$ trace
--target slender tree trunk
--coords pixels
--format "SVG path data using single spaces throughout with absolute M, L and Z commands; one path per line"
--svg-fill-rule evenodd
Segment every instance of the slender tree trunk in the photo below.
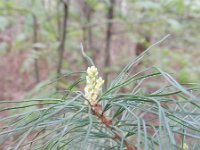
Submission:
M 65 1 L 63 0 L 64 13 L 63 20 L 62 30 L 62 34 L 60 40 L 61 38 L 61 42 L 58 48 L 59 58 L 58 58 L 59 60 L 57 68 L 57 72 L 58 78 L 61 74 L 61 72 L 63 61 L 63 55 L 65 47 L 65 43 L 67 31 L 67 24 L 68 18 L 69 4 L 69 0 Z
M 107 88 L 108 81 L 108 77 L 109 73 L 108 70 L 110 66 L 110 51 L 111 41 L 112 33 L 111 28 L 112 30 L 112 25 L 113 23 L 109 20 L 112 20 L 114 17 L 114 12 L 115 0 L 110 0 L 110 3 L 107 16 L 108 21 L 106 35 L 106 43 L 104 55 L 105 55 L 104 58 L 105 59 L 104 62 L 104 66 L 105 70 L 104 75 L 105 84 L 105 88 Z
M 33 15 L 33 45 L 38 42 L 38 26 L 37 19 L 35 15 Z M 38 60 L 37 57 L 34 61 L 34 65 L 35 79 L 36 83 L 40 82 L 40 78 L 39 69 Z M 39 49 L 35 48 L 34 47 L 35 51 L 39 51 L 37 50 Z
M 92 56 L 91 56 L 93 61 L 95 61 L 95 53 L 96 55 L 95 50 L 93 44 L 93 35 L 92 26 L 90 26 L 90 24 L 92 20 L 92 16 L 94 11 L 93 8 L 91 8 L 85 0 L 84 2 L 80 3 L 80 7 L 81 7 L 84 18 L 86 18 L 86 23 L 85 21 L 82 28 L 83 34 L 83 39 L 84 47 L 85 49 L 90 51 L 92 52 Z
M 90 26 L 88 26 L 87 31 L 88 29 L 88 47 L 91 52 L 92 50 L 92 58 L 95 63 L 95 50 L 93 46 L 93 36 L 92 27 Z M 92 15 L 93 11 L 92 12 L 91 8 L 87 8 L 89 9 L 87 16 L 87 21 L 88 25 L 90 24 L 92 19 Z
M 57 37 L 56 37 L 58 41 L 60 41 L 61 35 L 62 24 L 60 14 L 60 1 L 57 1 L 56 3 L 56 7 L 57 11 L 56 9 L 56 14 L 57 28 Z

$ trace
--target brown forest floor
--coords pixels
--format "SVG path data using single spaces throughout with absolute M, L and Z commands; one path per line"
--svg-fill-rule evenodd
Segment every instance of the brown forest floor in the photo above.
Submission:
M 0 99 L 3 100 L 18 99 L 22 99 L 27 91 L 31 89 L 33 87 L 34 83 L 29 76 L 29 73 L 23 72 L 20 69 L 23 63 L 23 61 L 25 58 L 25 53 L 15 52 L 14 53 L 10 53 L 3 56 L 0 56 L 0 82 L 1 80 L 0 89 Z

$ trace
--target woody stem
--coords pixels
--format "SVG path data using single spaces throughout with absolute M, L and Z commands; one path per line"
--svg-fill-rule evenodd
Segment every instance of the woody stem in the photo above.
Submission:
M 113 125 L 111 120 L 108 118 L 102 113 L 100 105 L 96 105 L 98 104 L 92 106 L 92 108 L 93 114 L 98 117 L 101 121 L 107 128 L 111 129 Z M 122 139 L 125 146 L 126 146 L 126 150 L 136 150 L 136 148 L 132 146 L 125 140 L 124 140 L 119 132 L 120 131 L 113 132 L 114 134 L 114 135 L 113 139 L 116 140 L 122 141 Z

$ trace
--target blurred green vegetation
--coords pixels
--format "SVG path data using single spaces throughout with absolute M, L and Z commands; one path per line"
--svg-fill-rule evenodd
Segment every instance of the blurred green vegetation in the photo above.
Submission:
M 156 48 L 150 51 L 138 68 L 144 68 L 153 63 L 156 66 L 173 74 L 177 80 L 182 83 L 191 82 L 200 82 L 200 69 L 198 65 L 200 62 L 199 38 L 200 11 L 199 9 L 200 5 L 198 0 L 186 1 L 188 0 L 115 0 L 112 7 L 112 1 L 106 0 L 82 0 L 84 1 L 60 0 L 55 1 L 47 0 L 1 0 L 0 5 L 0 55 L 6 59 L 7 55 L 11 55 L 14 60 L 18 59 L 22 61 L 17 67 L 20 73 L 16 75 L 7 71 L 6 74 L 13 77 L 13 81 L 17 78 L 24 79 L 22 74 L 28 72 L 29 78 L 25 84 L 30 83 L 29 91 L 34 87 L 30 85 L 44 84 L 46 81 L 68 72 L 86 69 L 87 65 L 80 53 L 80 44 L 82 43 L 85 51 L 93 60 L 97 67 L 100 67 L 105 79 L 108 74 L 111 79 L 129 60 L 133 59 L 151 45 L 167 34 L 172 35 L 168 39 Z M 63 80 L 58 85 L 65 88 L 69 85 Z M 2 61 L 2 65 L 10 67 L 8 62 Z M 5 74 L 1 74 L 1 79 L 6 81 Z M 109 14 L 113 6 L 112 18 L 109 18 Z M 67 12 L 65 9 L 65 4 L 67 7 Z M 15 56 L 16 53 L 20 53 L 19 55 Z
M 164 147 L 178 149 L 182 149 L 185 141 L 191 149 L 198 149 L 200 136 L 199 119 L 199 102 L 195 96 L 199 96 L 199 84 L 192 83 L 200 83 L 200 52 L 199 48 L 200 30 L 200 0 L 67 0 L 0 0 L 0 9 L 0 100 L 7 99 L 12 99 L 12 101 L 0 101 L 0 137 L 0 149 L 5 147 L 19 149 L 26 142 L 32 145 L 37 138 L 36 144 L 38 149 L 70 149 L 72 144 L 74 149 L 84 148 L 95 149 L 123 149 L 127 147 L 123 139 L 136 142 L 131 144 L 140 149 L 156 149 Z M 102 105 L 102 111 L 110 118 L 114 120 L 113 129 L 107 129 L 103 123 L 94 114 L 94 108 L 84 105 L 85 96 L 83 92 L 86 68 L 91 64 L 92 59 L 106 83 L 99 100 Z M 145 53 L 144 51 L 168 34 L 172 35 Z M 124 137 L 113 140 L 113 130 L 115 135 L 120 131 Z M 155 136 L 146 131 L 151 126 Z M 19 102 L 15 99 L 28 99 Z M 14 143 L 6 145 L 7 140 Z M 161 125 L 153 124 L 158 120 Z M 125 68 L 121 69 L 127 62 L 128 64 Z M 37 132 L 33 139 L 30 137 Z M 67 131 L 68 124 L 71 129 Z M 66 143 L 67 139 L 70 144 Z

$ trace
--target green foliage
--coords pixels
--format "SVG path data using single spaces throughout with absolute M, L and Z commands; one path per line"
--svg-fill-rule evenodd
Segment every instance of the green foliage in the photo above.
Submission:
M 158 68 L 151 67 L 133 74 L 130 73 L 131 68 L 144 56 L 145 52 L 135 60 L 130 62 L 111 83 L 108 89 L 104 90 L 98 100 L 99 103 L 102 107 L 102 114 L 111 119 L 112 121 L 111 127 L 106 126 L 98 117 L 96 117 L 91 106 L 85 104 L 85 97 L 82 91 L 77 89 L 80 85 L 84 86 L 84 77 L 79 73 L 81 80 L 75 81 L 64 92 L 59 94 L 61 98 L 50 98 L 34 99 L 19 101 L 0 101 L 0 112 L 8 111 L 10 115 L 0 120 L 3 125 L 0 129 L 0 143 L 1 145 L 8 141 L 12 142 L 10 149 L 20 149 L 24 148 L 33 149 L 69 149 L 73 150 L 80 149 L 92 149 L 96 150 L 107 149 L 126 149 L 125 141 L 137 149 L 178 149 L 182 143 L 186 143 L 191 149 L 195 149 L 200 139 L 200 121 L 199 123 L 200 107 L 199 101 L 194 93 L 199 93 L 200 86 L 197 84 L 191 84 L 185 85 L 185 88 L 173 79 L 172 76 Z M 157 79 L 157 77 L 162 78 L 167 84 L 157 89 L 153 92 L 144 91 L 144 87 L 141 83 L 151 78 Z M 123 93 L 121 91 L 129 85 L 134 88 Z M 114 135 L 119 132 L 122 140 L 115 139 Z M 76 74 L 70 73 L 64 77 L 69 77 Z M 9 107 L 1 107 L 9 103 Z M 89 62 L 92 61 L 84 54 Z M 136 87 L 141 92 L 137 92 Z
M 155 63 L 156 66 L 165 70 L 168 72 L 173 73 L 173 74 L 180 83 L 192 83 L 199 82 L 200 72 L 200 70 L 197 64 L 199 64 L 198 63 L 196 59 L 194 60 L 195 55 L 198 55 L 197 52 L 193 51 L 191 52 L 187 52 L 187 51 L 183 53 L 182 51 L 178 51 L 171 49 L 167 49 L 157 48 L 153 50 L 153 54 L 144 61 L 143 61 L 146 67 L 148 67 L 150 63 Z M 162 64 L 161 62 L 162 59 Z
M 29 70 L 33 69 L 33 64 L 35 60 L 44 59 L 52 70 L 46 79 L 37 84 L 27 95 L 27 97 L 38 97 L 19 101 L 0 101 L 0 113 L 7 113 L 9 116 L 0 118 L 0 148 L 8 143 L 7 149 L 68 149 L 72 150 L 81 149 L 97 150 L 106 149 L 112 149 L 121 150 L 126 149 L 125 141 L 137 149 L 157 149 L 170 150 L 183 148 L 183 144 L 186 143 L 190 149 L 198 149 L 200 138 L 200 124 L 199 117 L 200 113 L 199 94 L 200 85 L 195 83 L 183 84 L 187 82 L 199 82 L 200 76 L 199 61 L 197 58 L 200 53 L 194 51 L 199 49 L 199 17 L 200 11 L 198 6 L 194 0 L 189 3 L 183 0 L 164 0 L 158 1 L 142 0 L 124 0 L 125 6 L 120 3 L 116 3 L 114 20 L 106 20 L 106 13 L 110 4 L 109 0 L 100 1 L 96 0 L 85 0 L 83 1 L 92 11 L 90 23 L 86 17 L 89 14 L 84 14 L 83 7 L 78 1 L 70 1 L 69 12 L 69 19 L 67 23 L 67 36 L 64 56 L 63 71 L 64 75 L 56 79 L 54 74 L 58 56 L 57 51 L 61 41 L 63 9 L 62 5 L 62 1 L 14 0 L 2 0 L 0 3 L 0 33 L 16 24 L 20 25 L 20 30 L 12 40 L 13 49 L 23 51 L 27 54 L 22 66 L 21 70 Z M 135 60 L 130 62 L 110 83 L 108 89 L 104 89 L 98 99 L 98 101 L 102 108 L 103 114 L 111 120 L 112 124 L 111 128 L 105 125 L 99 117 L 95 116 L 93 108 L 85 104 L 85 97 L 82 91 L 85 85 L 85 81 L 84 71 L 71 73 L 68 73 L 67 69 L 82 68 L 84 62 L 79 53 L 79 43 L 83 42 L 85 37 L 88 41 L 89 35 L 92 34 L 93 48 L 85 50 L 89 53 L 97 49 L 97 61 L 100 63 L 101 52 L 104 47 L 105 31 L 106 33 L 105 25 L 109 21 L 114 22 L 113 35 L 113 47 L 118 50 L 118 41 L 122 41 L 121 46 L 131 42 L 130 50 L 134 44 L 143 43 L 145 47 L 149 44 L 145 38 L 147 34 L 153 41 L 167 32 L 173 35 L 169 44 L 163 43 L 162 47 L 158 48 L 142 62 L 146 68 L 131 70 L 137 65 L 152 46 L 143 53 Z M 33 17 L 35 16 L 37 20 L 38 39 L 37 43 L 33 44 Z M 101 69 L 108 72 L 112 69 L 117 71 L 128 56 L 127 55 L 121 56 L 116 61 L 120 60 L 119 65 Z M 7 42 L 0 43 L 0 53 L 6 52 Z M 82 53 L 87 60 L 89 65 L 94 65 L 91 58 L 87 56 L 81 47 Z M 163 71 L 163 68 L 174 75 L 180 84 L 169 74 Z M 57 84 L 65 90 L 55 90 L 55 84 Z M 121 138 L 115 138 L 116 133 L 120 134 Z M 17 24 L 18 18 L 24 20 Z M 155 63 L 156 67 L 151 67 L 151 63 Z M 89 27 L 92 33 L 88 33 Z
M 4 17 L 0 17 L 0 23 L 1 21 L 0 27 L 0 31 L 3 31 L 8 24 L 8 20 Z
M 113 35 L 114 43 L 121 38 L 127 43 L 136 44 L 142 42 L 146 47 L 145 36 L 149 36 L 152 41 L 159 38 L 164 34 L 169 33 L 173 35 L 170 44 L 165 44 L 164 47 L 170 49 L 174 47 L 178 50 L 189 51 L 194 49 L 198 50 L 199 46 L 199 33 L 197 32 L 199 27 L 199 15 L 198 2 L 194 0 L 189 2 L 182 0 L 160 0 L 162 1 L 140 0 L 123 0 L 123 2 L 117 2 L 115 8 L 114 20 L 113 21 L 115 30 Z M 37 17 L 38 27 L 38 42 L 47 46 L 48 52 L 49 54 L 43 56 L 47 60 L 48 66 L 55 66 L 56 61 L 52 63 L 51 59 L 57 57 L 56 49 L 58 49 L 60 42 L 61 27 L 63 14 L 61 1 L 45 1 L 29 0 L 31 1 L 23 0 L 19 1 L 15 0 L 11 1 L 2 0 L 0 3 L 1 14 L 0 21 L 0 31 L 4 30 L 9 26 L 18 25 L 16 18 L 20 18 L 23 20 L 20 24 L 20 32 L 15 34 L 12 40 L 12 49 L 15 50 L 25 51 L 29 50 L 32 43 L 31 39 L 33 38 L 33 16 Z M 84 35 L 86 39 L 86 44 L 83 43 L 89 54 L 95 54 L 96 51 L 103 51 L 104 42 L 106 29 L 105 28 L 106 18 L 105 20 L 107 10 L 110 5 L 109 0 L 100 1 L 96 0 L 85 0 L 80 3 L 72 0 L 70 3 L 69 19 L 67 29 L 66 49 L 65 52 L 72 54 L 73 58 L 74 59 L 78 60 L 76 65 L 79 69 L 83 61 L 80 57 L 76 59 L 77 54 L 79 47 L 79 43 L 84 42 Z M 93 49 L 89 48 L 88 43 L 89 33 L 87 32 L 88 26 L 91 27 L 92 33 Z M 87 13 L 84 11 L 83 4 L 87 5 L 88 8 L 91 9 L 91 21 L 87 23 Z M 8 43 L 1 43 L 0 48 L 3 54 L 7 51 Z M 64 59 L 64 70 L 69 69 L 70 67 L 68 59 Z M 83 27 L 87 31 L 83 32 Z M 123 62 L 119 65 L 121 66 Z

